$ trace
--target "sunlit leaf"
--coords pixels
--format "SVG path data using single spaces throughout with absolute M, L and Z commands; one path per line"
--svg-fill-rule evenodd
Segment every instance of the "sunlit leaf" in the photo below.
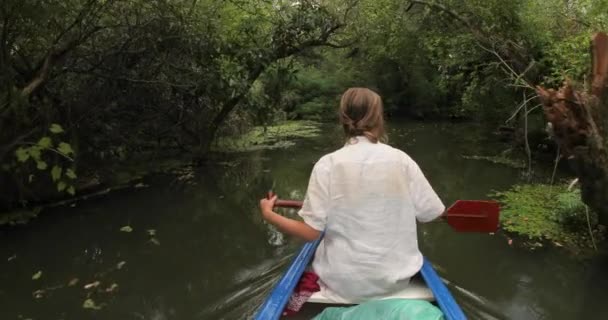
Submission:
M 16 157 L 19 162 L 24 162 L 28 160 L 30 156 L 28 150 L 20 147 L 15 152 Z
M 58 147 L 57 150 L 61 153 L 65 155 L 69 155 L 74 153 L 74 152 L 70 144 L 63 142 L 61 142 Z
M 50 137 L 43 137 L 38 141 L 37 145 L 41 147 L 42 148 L 50 148 L 52 145 L 52 141 Z
M 121 261 L 118 263 L 117 264 L 116 268 L 118 269 L 122 269 L 122 268 L 126 263 L 126 261 Z
M 148 235 L 153 236 L 157 235 L 156 234 L 156 230 L 154 229 L 148 229 L 147 231 Z
M 73 170 L 69 168 L 66 171 L 66 176 L 70 178 L 71 179 L 76 179 L 77 177 L 77 176 Z
M 36 272 L 32 277 L 32 280 L 36 280 L 40 279 L 42 275 L 42 271 L 40 271 Z
M 35 160 L 40 160 L 41 150 L 39 147 L 34 147 L 36 146 L 29 148 L 29 153 L 31 157 Z
M 85 309 L 89 309 L 100 310 L 101 308 L 101 306 L 95 304 L 95 302 L 91 299 L 90 298 L 85 300 L 82 307 Z
M 46 170 L 48 166 L 46 162 L 44 161 L 37 161 L 37 168 L 40 170 Z
M 60 179 L 62 171 L 62 168 L 56 165 L 51 169 L 51 176 L 53 181 L 56 181 Z
M 57 189 L 60 193 L 61 192 L 66 189 L 67 185 L 65 182 L 61 181 L 57 184 Z
M 71 195 L 75 195 L 75 190 L 74 186 L 71 186 L 67 188 L 66 191 L 67 193 Z
M 154 244 L 156 245 L 160 245 L 159 239 L 158 241 L 156 238 L 151 238 L 149 241 Z
M 124 232 L 128 232 L 129 233 L 133 231 L 132 227 L 127 225 L 128 226 L 122 226 L 124 227 L 120 228 L 120 231 Z
M 68 284 L 68 286 L 75 286 L 79 281 L 79 279 L 78 278 L 74 278 L 70 280 Z
M 50 131 L 51 132 L 56 134 L 64 132 L 63 128 L 58 124 L 53 123 L 53 125 L 52 123 L 49 129 Z

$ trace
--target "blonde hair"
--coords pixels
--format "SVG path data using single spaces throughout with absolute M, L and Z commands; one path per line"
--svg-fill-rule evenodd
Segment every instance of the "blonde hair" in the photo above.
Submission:
M 351 138 L 358 136 L 364 136 L 374 143 L 386 140 L 384 128 L 383 106 L 381 97 L 372 90 L 365 88 L 350 88 L 344 92 L 341 98 L 339 109 L 339 116 L 340 122 L 343 127 L 347 141 Z

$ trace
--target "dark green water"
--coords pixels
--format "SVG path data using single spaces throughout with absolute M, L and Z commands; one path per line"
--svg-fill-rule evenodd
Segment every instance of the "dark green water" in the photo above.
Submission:
M 122 191 L 67 207 L 49 210 L 26 227 L 0 230 L 0 319 L 58 320 L 63 319 L 243 319 L 250 317 L 287 265 L 299 244 L 282 237 L 262 222 L 257 210 L 258 199 L 271 187 L 284 198 L 302 198 L 314 160 L 341 144 L 329 128 L 322 137 L 301 141 L 294 147 L 283 150 L 261 151 L 236 156 L 225 163 L 147 179 L 149 187 Z M 419 229 L 423 251 L 449 283 L 452 291 L 471 319 L 608 319 L 608 258 L 597 258 L 584 260 L 553 249 L 530 252 L 510 246 L 503 235 L 457 234 L 444 225 L 435 223 Z M 461 154 L 492 154 L 500 150 L 487 141 L 466 139 L 477 129 L 470 124 L 393 124 L 390 143 L 408 152 L 420 165 L 446 204 L 458 199 L 482 199 L 493 190 L 503 190 L 519 180 L 520 171 L 483 161 L 462 159 Z M 101 310 L 84 309 L 83 302 L 91 298 Z M 157 244 L 151 242 L 147 229 L 155 229 Z M 100 281 L 98 288 L 86 290 L 83 285 Z M 134 230 L 129 233 L 119 231 L 126 224 Z M 37 281 L 31 278 L 39 269 L 43 273 Z M 66 286 L 74 277 L 80 280 L 75 286 Z M 105 292 L 114 282 L 119 286 L 111 292 Z M 39 298 L 33 297 L 36 290 L 45 290 Z M 123 260 L 122 269 L 115 268 Z

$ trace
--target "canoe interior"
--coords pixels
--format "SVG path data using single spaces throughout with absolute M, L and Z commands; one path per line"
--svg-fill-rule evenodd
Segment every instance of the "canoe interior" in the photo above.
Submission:
M 426 286 L 419 273 L 412 278 L 409 286 L 399 294 L 402 297 L 386 297 L 389 298 L 402 298 L 406 297 L 410 299 L 420 299 L 429 301 L 436 305 L 433 300 L 433 295 Z M 281 317 L 281 319 L 290 320 L 308 320 L 313 318 L 322 312 L 326 307 L 347 307 L 354 306 L 354 304 L 317 303 L 306 303 L 300 311 L 295 315 L 287 317 Z
M 350 305 L 339 305 L 329 304 L 311 303 L 307 303 L 297 314 L 287 317 L 281 317 L 280 320 L 309 320 L 313 319 L 316 315 L 320 314 L 325 308 L 330 307 L 347 307 Z M 434 301 L 432 305 L 438 306 Z

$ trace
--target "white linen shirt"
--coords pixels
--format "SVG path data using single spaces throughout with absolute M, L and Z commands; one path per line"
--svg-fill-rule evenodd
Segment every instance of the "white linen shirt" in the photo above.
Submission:
M 446 209 L 416 163 L 404 152 L 382 143 L 373 143 L 361 136 L 352 139 L 342 148 L 321 158 L 313 168 L 303 206 L 299 214 L 308 225 L 319 231 L 325 230 L 325 235 L 316 251 L 312 266 L 314 272 L 319 275 L 325 296 L 335 301 L 355 303 L 385 297 L 406 287 L 410 278 L 420 270 L 424 259 L 418 247 L 416 221 L 427 222 L 437 218 Z

